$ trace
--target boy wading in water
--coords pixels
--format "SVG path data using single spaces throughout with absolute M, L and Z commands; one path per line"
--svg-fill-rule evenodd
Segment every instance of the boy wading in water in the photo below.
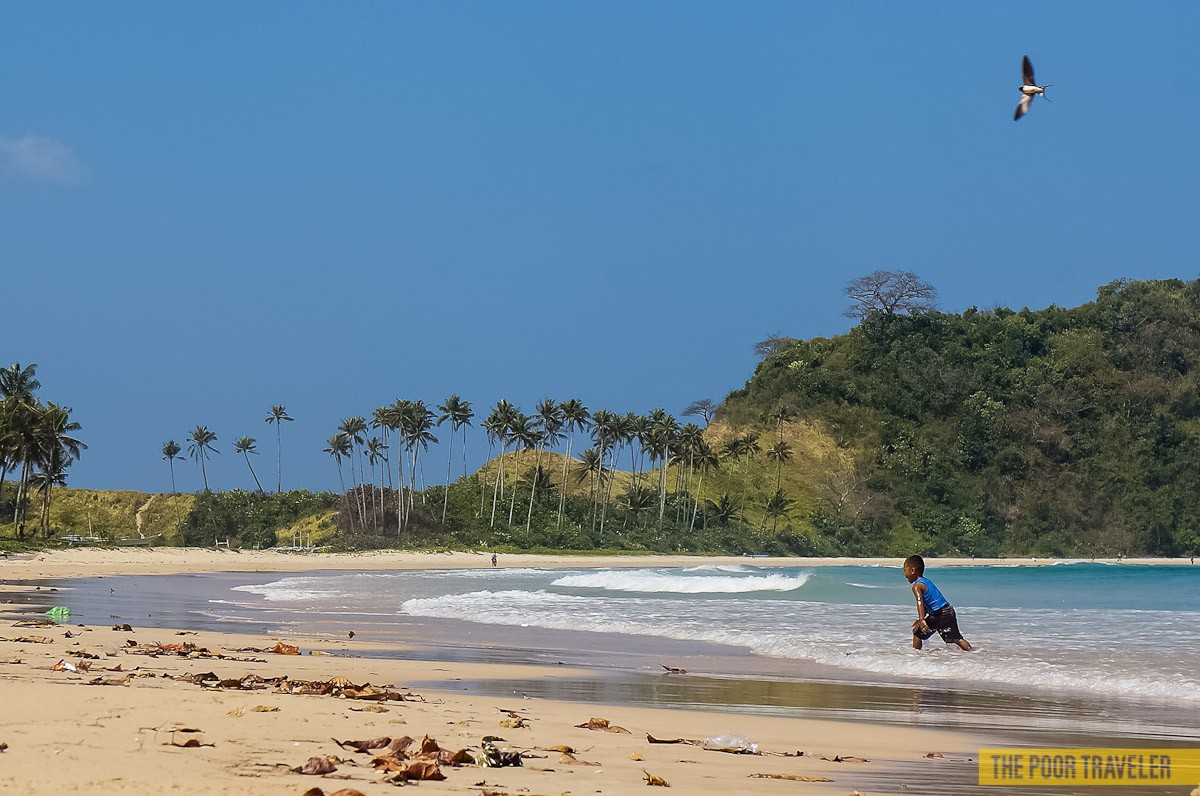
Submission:
M 903 569 L 905 577 L 912 585 L 912 590 L 916 600 L 918 618 L 913 624 L 912 628 L 914 648 L 920 650 L 923 645 L 923 641 L 929 639 L 935 632 L 939 633 L 944 642 L 955 644 L 964 651 L 972 651 L 972 645 L 960 634 L 954 608 L 931 581 L 924 577 L 925 564 L 922 557 L 914 554 L 904 561 Z

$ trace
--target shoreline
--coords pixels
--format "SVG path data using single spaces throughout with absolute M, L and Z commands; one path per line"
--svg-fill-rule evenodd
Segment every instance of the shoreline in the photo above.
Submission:
M 890 722 L 877 710 L 792 709 L 786 717 L 744 701 L 725 707 L 700 699 L 700 690 L 744 688 L 745 683 L 635 671 L 600 673 L 583 653 L 564 666 L 476 655 L 438 655 L 417 644 L 374 643 L 328 634 L 202 630 L 135 627 L 130 631 L 67 624 L 17 629 L 10 614 L 0 628 L 0 701 L 9 706 L 0 741 L 7 744 L 0 783 L 25 793 L 62 793 L 89 789 L 107 793 L 223 792 L 300 795 L 316 784 L 328 794 L 350 786 L 369 796 L 392 792 L 370 767 L 371 755 L 347 753 L 329 740 L 431 735 L 447 748 L 475 748 L 486 734 L 505 737 L 497 746 L 532 753 L 523 768 L 445 768 L 447 781 L 430 785 L 448 793 L 642 793 L 644 770 L 692 793 L 776 793 L 795 784 L 752 776 L 758 773 L 829 779 L 799 786 L 816 793 L 958 793 L 975 788 L 977 749 L 1013 738 L 956 703 L 955 688 L 941 717 L 905 717 L 911 709 L 902 693 Z M 33 582 L 123 575 L 490 568 L 491 553 L 418 553 L 308 554 L 180 549 L 80 549 L 0 559 L 0 589 L 18 611 Z M 365 712 L 352 700 L 201 687 L 176 678 L 210 671 L 222 678 L 275 677 L 413 686 L 425 701 L 383 704 L 389 714 Z M 500 554 L 501 568 L 651 567 L 748 564 L 756 566 L 900 565 L 895 559 L 754 559 L 739 557 L 579 557 Z M 744 735 L 768 752 L 806 756 L 733 755 L 688 745 L 649 744 L 645 735 L 699 739 L 720 735 Z M 126 645 L 194 643 L 219 654 L 257 658 L 259 662 L 135 655 Z M 814 705 L 829 708 L 854 685 L 845 682 L 792 684 L 763 681 L 758 689 L 806 689 Z M 347 759 L 328 780 L 289 772 L 314 755 Z M 625 704 L 602 703 L 640 689 L 649 694 L 677 689 L 682 707 L 622 696 Z M 267 650 L 278 641 L 329 654 L 284 655 L 232 652 L 249 647 Z M 939 559 L 938 566 L 1048 564 L 1052 561 Z M 180 736 L 171 726 L 199 728 L 202 747 L 163 746 Z M 576 728 L 595 715 L 631 730 L 629 735 Z M 88 672 L 55 671 L 57 662 L 91 664 Z M 528 727 L 503 727 L 508 710 L 526 718 Z M 545 748 L 566 744 L 576 750 L 573 762 Z M 460 644 L 468 653 L 488 650 L 478 636 Z M 525 634 L 507 643 L 519 649 L 530 641 Z M 621 686 L 615 690 L 597 687 L 605 677 Z M 839 755 L 871 762 L 834 762 Z M 277 710 L 254 712 L 260 704 Z
M 376 551 L 353 553 L 307 553 L 249 550 L 239 551 L 170 547 L 146 548 L 80 548 L 0 556 L 0 580 L 25 580 L 116 575 L 180 574 L 222 572 L 303 572 L 313 570 L 453 569 L 490 568 L 492 552 L 440 552 Z M 503 553 L 498 555 L 501 568 L 639 568 L 682 567 L 706 565 L 777 567 L 900 566 L 901 558 L 873 557 L 794 558 L 784 557 L 643 555 L 615 556 Z M 1057 559 L 1033 558 L 929 558 L 939 567 L 1002 566 L 1047 566 L 1084 563 L 1120 565 L 1190 566 L 1187 558 Z

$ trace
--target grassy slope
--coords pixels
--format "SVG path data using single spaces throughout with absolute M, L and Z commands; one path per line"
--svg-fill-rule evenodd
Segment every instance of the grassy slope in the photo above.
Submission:
M 114 491 L 66 488 L 58 488 L 53 491 L 50 515 L 51 537 L 70 534 L 100 537 L 110 541 L 139 538 L 136 514 L 143 506 L 141 534 L 147 537 L 161 535 L 167 544 L 178 543 L 178 527 L 190 510 L 194 499 L 192 495 L 166 495 L 122 490 Z M 35 492 L 31 497 L 26 534 L 30 534 L 40 515 L 40 494 Z M 12 523 L 0 523 L 0 537 L 14 537 L 16 533 Z M 6 483 L 7 495 L 11 497 L 14 485 Z
M 783 425 L 783 438 L 791 447 L 792 459 L 780 468 L 780 490 L 793 501 L 791 526 L 797 530 L 810 531 L 809 523 L 798 518 L 809 516 L 815 506 L 836 501 L 855 480 L 856 462 L 862 451 L 837 447 L 832 436 L 819 426 L 796 420 Z M 698 472 L 693 474 L 689 488 L 701 498 L 715 502 L 727 493 L 738 506 L 743 506 L 747 523 L 756 528 L 763 524 L 765 503 L 775 490 L 776 466 L 764 453 L 778 438 L 776 429 L 753 429 L 758 435 L 760 452 L 739 462 L 723 461 L 718 469 L 709 471 L 701 484 Z M 521 451 L 504 455 L 505 482 L 510 484 L 534 467 L 535 452 Z M 706 441 L 717 451 L 733 436 L 751 432 L 746 428 L 735 428 L 718 421 L 705 430 Z M 562 485 L 563 454 L 543 451 L 540 462 L 553 483 Z M 568 494 L 586 496 L 590 489 L 589 479 L 577 480 L 578 460 L 569 461 L 565 488 Z M 635 476 L 630 470 L 615 471 L 612 493 L 614 500 L 628 489 Z M 480 468 L 479 473 L 489 483 L 494 481 L 501 457 L 497 456 Z M 638 474 L 639 484 L 657 491 L 659 481 L 658 470 Z M 667 487 L 670 492 L 677 482 L 678 467 L 668 467 Z M 620 457 L 619 466 L 630 467 L 627 449 Z M 782 530 L 788 523 L 784 520 L 779 526 Z

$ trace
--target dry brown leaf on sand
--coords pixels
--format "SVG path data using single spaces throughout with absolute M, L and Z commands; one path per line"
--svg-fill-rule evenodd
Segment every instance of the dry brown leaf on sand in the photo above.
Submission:
M 8 744 L 4 742 L 0 742 L 0 752 L 6 751 L 8 748 Z
M 568 745 L 564 744 L 560 745 L 541 747 L 536 747 L 541 750 L 546 751 L 554 751 L 567 754 L 574 754 L 577 750 Z
M 277 712 L 281 709 L 277 706 L 265 705 L 258 705 L 251 708 L 252 712 L 266 713 L 267 712 Z
M 660 739 L 648 734 L 647 735 L 647 742 L 653 744 L 683 744 L 699 746 L 704 742 L 698 739 L 672 738 L 668 738 Z
M 296 773 L 308 775 L 323 775 L 337 771 L 336 762 L 341 762 L 335 757 L 310 757 L 304 765 L 290 769 Z
M 633 761 L 644 761 L 644 757 L 637 752 L 632 752 L 629 759 Z
M 643 769 L 644 780 L 646 785 L 665 787 L 671 787 L 668 781 L 661 777 L 651 774 Z
M 274 647 L 265 651 L 277 654 L 288 655 L 300 655 L 299 647 L 279 641 Z
M 447 778 L 443 775 L 437 763 L 422 761 L 415 761 L 408 764 L 405 768 L 386 777 L 384 781 L 390 783 L 413 781 L 439 781 Z
M 593 766 L 600 766 L 601 764 L 597 762 L 586 761 L 576 758 L 573 754 L 567 753 L 562 753 L 560 756 L 560 763 L 570 765 Z
M 833 782 L 829 778 L 817 776 L 801 775 L 770 773 L 753 773 L 747 776 L 751 778 L 757 778 L 783 780 L 802 782 Z
M 345 788 L 328 795 L 331 796 L 366 796 L 361 791 L 351 788 Z M 303 796 L 327 796 L 321 788 L 315 787 L 304 792 Z
M 364 740 L 352 740 L 340 741 L 334 737 L 332 740 L 343 749 L 350 749 L 357 752 L 368 752 L 366 751 L 387 747 L 392 744 L 392 738 L 388 736 Z
M 371 704 L 361 707 L 350 706 L 349 710 L 356 712 L 389 713 L 389 709 L 377 704 Z
M 215 744 L 211 743 L 203 743 L 197 739 L 193 738 L 181 742 L 172 740 L 172 741 L 163 743 L 164 746 L 171 746 L 181 748 L 215 747 Z
M 598 730 L 616 733 L 631 734 L 627 729 L 614 725 L 610 725 L 609 720 L 603 718 L 591 717 L 588 722 L 578 725 L 574 725 L 578 728 L 582 728 L 592 730 Z
M 525 718 L 521 717 L 513 719 L 504 719 L 499 722 L 499 726 L 505 728 L 528 728 L 529 725 Z

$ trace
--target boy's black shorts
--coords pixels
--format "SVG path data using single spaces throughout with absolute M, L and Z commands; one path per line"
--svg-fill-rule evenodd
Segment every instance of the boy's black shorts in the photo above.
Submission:
M 929 639 L 935 631 L 939 634 L 945 643 L 954 643 L 963 638 L 958 627 L 954 607 L 948 604 L 937 610 L 927 612 L 925 619 L 929 629 L 927 633 L 914 626 L 913 634 L 923 640 Z

